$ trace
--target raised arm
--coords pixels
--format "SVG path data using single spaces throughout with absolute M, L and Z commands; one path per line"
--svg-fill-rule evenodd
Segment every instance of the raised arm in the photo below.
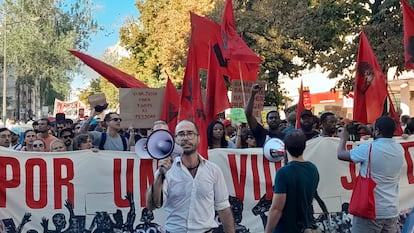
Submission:
M 337 151 L 337 157 L 339 160 L 350 161 L 351 161 L 350 154 L 350 153 L 346 148 L 346 143 L 349 137 L 349 133 L 347 130 L 347 126 L 343 127 L 341 132 L 339 132 L 338 137 L 339 135 L 340 139 Z
M 256 95 L 261 89 L 260 85 L 259 84 L 255 84 L 252 86 L 251 93 L 251 94 L 245 107 L 245 112 L 248 123 L 251 130 L 254 130 L 257 126 L 258 123 L 256 119 L 253 115 L 253 111 L 254 101 Z
M 90 125 L 90 123 L 94 117 L 100 113 L 101 112 L 97 112 L 96 113 L 95 108 L 92 108 L 88 117 L 83 123 L 80 129 L 80 132 L 83 133 L 87 133 L 89 129 Z

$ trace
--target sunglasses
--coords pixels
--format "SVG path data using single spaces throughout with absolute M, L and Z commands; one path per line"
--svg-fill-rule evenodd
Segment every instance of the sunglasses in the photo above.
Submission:
M 111 121 L 117 121 L 121 122 L 123 120 L 120 118 L 112 118 Z
M 65 139 L 72 138 L 74 138 L 70 135 L 66 135 L 62 137 Z
M 45 147 L 44 146 L 43 144 L 33 144 L 33 148 L 41 147 Z

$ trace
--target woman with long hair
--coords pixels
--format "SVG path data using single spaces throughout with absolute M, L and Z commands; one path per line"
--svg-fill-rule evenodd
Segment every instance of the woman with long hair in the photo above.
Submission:
M 228 142 L 225 137 L 224 126 L 222 122 L 220 121 L 215 120 L 210 123 L 207 129 L 208 147 L 209 149 L 220 148 L 236 148 L 235 144 L 230 140 Z
M 36 138 L 36 134 L 35 130 L 31 129 L 29 129 L 24 132 L 22 146 L 23 144 L 21 151 L 32 151 L 33 149 L 33 143 Z

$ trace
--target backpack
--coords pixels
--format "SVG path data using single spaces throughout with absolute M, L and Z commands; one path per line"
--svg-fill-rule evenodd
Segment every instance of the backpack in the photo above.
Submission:
M 104 150 L 104 145 L 106 141 L 107 135 L 107 133 L 106 132 L 102 132 L 99 147 L 100 150 Z M 127 151 L 127 143 L 126 138 L 122 135 L 120 135 L 123 145 L 123 151 Z

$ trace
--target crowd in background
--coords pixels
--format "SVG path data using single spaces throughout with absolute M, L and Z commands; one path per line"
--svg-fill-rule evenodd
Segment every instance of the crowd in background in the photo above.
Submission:
M 113 112 L 106 114 L 103 120 L 95 118 L 96 114 L 92 112 L 93 116 L 87 117 L 83 121 L 79 120 L 75 121 L 65 118 L 53 121 L 48 118 L 42 118 L 32 122 L 31 128 L 21 132 L 14 129 L 0 128 L 0 146 L 7 147 L 19 151 L 36 151 L 51 152 L 93 149 L 108 149 L 100 145 L 102 132 L 109 132 L 108 142 L 121 145 L 117 148 L 109 145 L 109 149 L 120 150 L 129 150 L 130 146 L 134 146 L 139 139 L 145 138 L 150 134 L 152 129 L 143 129 L 121 128 L 120 124 L 122 120 L 118 114 Z M 260 123 L 248 121 L 248 123 L 234 122 L 224 117 L 224 113 L 217 115 L 217 120 L 209 123 L 205 136 L 207 137 L 209 149 L 222 148 L 246 148 L 263 147 L 264 142 L 269 138 L 277 137 L 283 140 L 284 135 L 298 127 L 302 130 L 308 140 L 319 136 L 328 137 L 336 137 L 338 132 L 346 124 L 355 127 L 351 130 L 350 140 L 354 141 L 367 139 L 371 137 L 372 125 L 366 125 L 338 116 L 331 112 L 325 112 L 317 116 L 309 110 L 303 110 L 300 115 L 300 122 L 296 123 L 296 111 L 288 113 L 286 119 L 281 120 L 278 111 L 269 111 L 266 116 L 265 128 Z M 404 114 L 400 121 L 405 137 L 414 133 L 414 119 Z M 113 137 L 118 137 L 118 141 L 113 141 Z

